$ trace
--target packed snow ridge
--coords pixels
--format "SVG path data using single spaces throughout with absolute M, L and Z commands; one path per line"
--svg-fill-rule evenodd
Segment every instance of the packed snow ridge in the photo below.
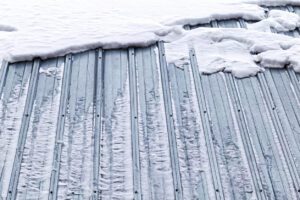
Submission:
M 272 10 L 267 15 L 265 9 L 256 4 L 234 3 L 208 3 L 204 4 L 198 0 L 185 1 L 181 0 L 168 0 L 164 1 L 154 0 L 142 2 L 135 0 L 123 2 L 107 0 L 98 1 L 90 0 L 83 4 L 78 0 L 51 1 L 47 0 L 41 4 L 33 0 L 29 0 L 25 2 L 16 0 L 11 2 L 0 2 L 0 61 L 4 59 L 10 62 L 29 60 L 38 57 L 44 59 L 97 48 L 109 49 L 114 48 L 125 48 L 131 46 L 137 46 L 141 47 L 148 46 L 158 41 L 166 41 L 166 47 L 167 61 L 183 68 L 189 61 L 189 49 L 194 47 L 198 61 L 199 70 L 204 73 L 213 73 L 219 71 L 232 72 L 235 76 L 240 78 L 254 75 L 264 70 L 264 67 L 284 67 L 289 66 L 300 73 L 300 65 L 298 57 L 300 50 L 300 39 L 275 34 L 271 32 L 285 32 L 297 29 L 300 25 L 300 19 L 298 15 L 289 12 Z M 247 24 L 247 28 L 199 28 L 187 31 L 183 27 L 187 25 L 205 24 L 214 20 L 233 19 L 232 18 L 255 22 Z M 270 5 L 284 5 L 284 1 L 268 1 Z M 293 5 L 293 0 L 288 2 Z

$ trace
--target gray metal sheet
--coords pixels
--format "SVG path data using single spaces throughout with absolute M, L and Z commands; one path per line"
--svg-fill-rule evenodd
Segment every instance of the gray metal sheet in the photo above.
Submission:
M 200 75 L 193 48 L 189 51 L 191 63 L 180 68 L 166 63 L 163 42 L 149 47 L 112 50 L 98 49 L 58 58 L 8 64 L 3 64 L 0 73 L 0 192 L 1 198 L 14 199 L 140 199 L 298 199 L 300 192 L 300 134 L 300 94 L 299 75 L 290 69 L 269 69 L 257 76 L 243 79 L 236 79 L 230 74 L 222 72 L 210 75 Z M 226 20 L 198 26 L 227 27 L 246 27 L 244 20 Z M 299 37 L 298 30 L 284 34 Z M 279 8 L 299 13 L 299 8 L 285 8 Z M 197 28 L 198 25 L 186 28 Z

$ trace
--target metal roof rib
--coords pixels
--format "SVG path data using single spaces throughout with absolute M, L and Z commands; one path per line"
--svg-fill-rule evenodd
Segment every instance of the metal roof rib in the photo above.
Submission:
M 28 129 L 30 121 L 30 117 L 32 112 L 33 104 L 36 93 L 36 89 L 37 87 L 40 62 L 39 60 L 35 60 L 33 63 L 33 67 L 31 75 L 28 90 L 31 92 L 27 95 L 26 104 L 25 102 L 24 112 L 22 120 L 16 152 L 13 165 L 12 172 L 9 185 L 7 199 L 15 199 L 16 197 L 18 180 L 19 178 L 21 167 L 22 158 L 26 140 Z
M 139 147 L 138 126 L 138 105 L 137 88 L 136 71 L 135 58 L 135 54 L 134 49 L 130 48 L 128 52 L 129 62 L 129 75 L 130 93 L 130 97 L 131 119 L 131 130 L 132 144 L 133 166 L 133 173 L 134 189 L 133 187 L 134 193 L 134 199 L 138 200 L 142 199 L 141 188 L 141 181 L 140 168 Z
M 173 119 L 173 115 L 171 99 L 169 82 L 167 68 L 167 64 L 165 56 L 165 52 L 164 47 L 162 42 L 159 42 L 158 46 L 159 50 L 159 56 L 160 64 L 161 76 L 163 92 L 165 107 L 166 111 L 165 111 L 167 123 L 168 137 L 169 137 L 170 153 L 172 170 L 175 189 L 175 198 L 178 199 L 183 199 L 181 180 L 181 178 L 179 168 L 179 162 L 177 152 L 177 144 L 176 140 L 174 123 Z
M 94 153 L 93 174 L 93 178 L 94 176 L 93 185 L 94 185 L 93 190 L 94 196 L 93 194 L 93 199 L 98 199 L 99 197 L 99 172 L 100 158 L 101 160 L 100 153 L 100 149 L 101 151 L 100 144 L 101 133 L 102 131 L 101 126 L 103 107 L 103 50 L 98 48 L 96 60 L 95 81 L 95 95 L 96 93 L 95 101 L 96 107 L 94 120 L 95 125 L 94 138 Z
M 65 59 L 65 62 L 63 72 L 63 79 L 61 93 L 59 108 L 59 112 L 57 117 L 58 119 L 56 132 L 55 141 L 54 153 L 51 174 L 50 186 L 49 191 L 49 199 L 56 199 L 57 195 L 58 179 L 59 179 L 60 165 L 61 155 L 63 144 L 64 126 L 66 113 L 67 105 L 67 101 L 69 97 L 70 84 L 71 70 L 72 59 L 72 55 L 67 55 Z
M 97 49 L 51 59 L 28 62 L 11 63 L 3 62 L 0 71 L 0 198 L 15 199 L 28 199 L 39 198 L 58 199 L 62 198 L 77 199 L 120 199 L 124 197 L 136 199 L 262 199 L 300 199 L 300 84 L 300 76 L 291 69 L 268 69 L 256 76 L 240 79 L 235 78 L 232 74 L 221 72 L 209 75 L 201 74 L 197 62 L 195 49 L 189 49 L 190 63 L 180 67 L 166 63 L 166 54 L 163 41 L 144 48 L 133 48 L 109 50 Z M 188 30 L 200 27 L 216 27 L 247 28 L 247 22 L 241 19 L 213 21 L 209 24 L 184 27 Z M 268 8 L 286 10 L 300 14 L 300 8 L 288 6 Z M 295 37 L 299 37 L 299 30 L 283 33 Z
M 6 68 L 6 75 L 4 78 L 0 104 L 1 108 L 1 127 L 0 142 L 2 155 L 0 161 L 1 170 L 0 183 L 0 191 L 6 194 L 8 191 L 9 183 L 10 177 L 11 179 L 12 167 L 15 160 L 11 157 L 15 157 L 18 146 L 17 145 L 20 131 L 21 127 L 21 120 L 23 116 L 27 94 L 29 89 L 28 84 L 30 77 L 32 66 L 26 66 L 26 65 L 26 63 L 21 64 L 12 64 Z M 15 162 L 15 166 L 20 163 Z M 29 70 L 25 70 L 26 67 L 29 68 Z M 14 98 L 14 101 L 10 100 Z
M 0 94 L 2 94 L 2 90 L 5 82 L 5 78 L 7 75 L 8 67 L 8 63 L 7 61 L 3 61 L 2 64 L 1 68 L 0 69 Z
M 213 136 L 213 131 L 211 122 L 208 109 L 207 108 L 207 101 L 205 98 L 204 92 L 202 87 L 200 75 L 198 69 L 197 61 L 195 55 L 194 49 L 190 49 L 191 65 L 195 87 L 200 114 L 204 130 L 204 132 L 207 148 L 207 152 L 209 156 L 210 166 L 210 171 L 213 181 L 215 193 L 217 199 L 224 199 L 224 193 L 219 170 L 219 164 L 217 161 L 214 145 Z

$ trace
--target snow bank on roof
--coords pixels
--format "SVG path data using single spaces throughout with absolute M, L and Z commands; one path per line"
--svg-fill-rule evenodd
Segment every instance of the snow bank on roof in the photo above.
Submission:
M 77 52 L 92 48 L 104 46 L 106 48 L 111 48 L 126 47 L 131 45 L 140 46 L 145 46 L 158 40 L 167 35 L 177 35 L 177 29 L 173 27 L 178 25 L 189 24 L 206 23 L 216 19 L 238 18 L 243 17 L 248 20 L 259 20 L 264 18 L 264 10 L 256 5 L 249 5 L 234 3 L 230 4 L 214 3 L 204 3 L 198 0 L 191 0 L 187 1 L 179 0 L 153 0 L 149 1 L 131 0 L 126 1 L 104 0 L 99 1 L 93 0 L 83 2 L 79 0 L 64 0 L 60 1 L 52 0 L 43 0 L 43 2 L 32 0 L 23 1 L 19 0 L 12 1 L 0 1 L 0 24 L 8 24 L 17 28 L 19 30 L 8 35 L 0 35 L 0 40 L 4 40 L 7 42 L 0 44 L 0 56 L 10 61 L 30 60 L 35 57 L 40 57 L 44 58 L 66 54 L 70 52 Z
M 0 33 L 0 57 L 12 62 L 30 60 L 35 57 L 46 58 L 74 53 L 100 47 L 105 49 L 116 48 L 124 48 L 130 46 L 147 46 L 161 40 L 169 43 L 169 47 L 174 46 L 175 51 L 170 50 L 169 62 L 173 62 L 180 67 L 188 61 L 187 56 L 182 54 L 184 48 L 187 54 L 188 43 L 193 45 L 198 53 L 200 70 L 205 73 L 210 73 L 222 70 L 234 73 L 238 77 L 253 75 L 263 70 L 256 62 L 268 68 L 271 63 L 269 52 L 273 49 L 278 54 L 283 51 L 286 56 L 284 61 L 274 60 L 274 66 L 282 67 L 288 63 L 298 70 L 298 64 L 294 58 L 298 50 L 296 46 L 290 46 L 288 50 L 282 48 L 282 40 L 278 40 L 276 35 L 262 32 L 274 30 L 281 31 L 293 30 L 300 25 L 298 15 L 282 11 L 270 11 L 269 18 L 265 18 L 265 10 L 257 5 L 237 3 L 225 4 L 220 3 L 216 4 L 211 3 L 205 4 L 198 0 L 185 1 L 181 0 L 153 0 L 149 1 L 131 0 L 125 1 L 103 0 L 99 1 L 90 0 L 83 3 L 79 0 L 65 0 L 61 1 L 45 0 L 41 3 L 35 0 L 17 1 L 0 1 L 0 24 L 9 24 L 9 26 L 2 26 Z M 182 27 L 187 24 L 193 25 L 201 23 L 207 23 L 213 20 L 231 19 L 232 18 L 243 18 L 247 20 L 260 20 L 248 27 L 257 31 L 217 29 L 200 29 L 186 32 Z M 251 54 L 254 47 L 261 50 L 256 57 Z M 284 37 L 285 41 L 291 41 L 289 37 Z
M 257 74 L 259 72 L 264 71 L 263 67 L 280 68 L 287 67 L 292 67 L 295 71 L 300 72 L 300 40 L 283 35 L 275 34 L 267 32 L 253 31 L 253 30 L 225 28 L 223 29 L 200 28 L 191 30 L 190 32 L 180 39 L 169 44 L 166 44 L 167 60 L 179 66 L 189 62 L 189 48 L 194 47 L 198 61 L 199 70 L 203 73 L 208 74 L 220 71 L 230 72 L 238 78 L 242 78 Z

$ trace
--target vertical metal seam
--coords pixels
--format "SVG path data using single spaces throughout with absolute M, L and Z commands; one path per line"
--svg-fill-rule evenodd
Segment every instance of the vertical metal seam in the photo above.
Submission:
M 265 196 L 261 196 L 261 192 L 263 189 L 261 179 L 257 165 L 257 161 L 256 160 L 255 155 L 249 134 L 250 134 L 246 124 L 247 124 L 246 118 L 245 116 L 245 112 L 241 103 L 239 92 L 237 87 L 236 86 L 236 82 L 233 76 L 228 74 L 226 76 L 227 85 L 228 83 L 230 90 L 232 93 L 231 97 L 235 98 L 236 103 L 233 103 L 234 109 L 236 116 L 238 116 L 239 120 L 237 120 L 238 124 L 241 134 L 240 134 L 242 139 L 246 154 L 249 165 L 251 175 L 254 180 L 253 179 L 255 190 L 256 196 L 260 199 L 265 199 L 266 197 Z
M 129 70 L 129 79 L 130 95 L 130 99 L 131 121 L 131 131 L 132 149 L 133 171 L 133 185 L 134 199 L 138 200 L 142 199 L 141 186 L 140 166 L 139 149 L 138 123 L 138 109 L 137 88 L 136 72 L 135 57 L 135 53 L 133 47 L 128 50 L 129 67 L 128 72 Z
M 196 58 L 194 49 L 190 49 L 190 55 L 191 65 L 194 83 L 200 114 L 201 119 L 205 137 L 206 144 L 210 161 L 209 161 L 211 168 L 211 173 L 213 181 L 216 197 L 218 199 L 224 199 L 224 193 L 221 180 L 218 163 L 216 157 L 212 136 L 213 132 L 208 115 L 208 111 L 206 107 L 205 97 L 203 97 L 203 90 L 200 84 L 201 84 L 199 71 L 197 70 L 198 66 Z
M 184 74 L 186 85 L 187 90 L 189 99 L 190 99 L 191 107 L 193 109 L 195 105 L 197 108 L 197 102 L 192 102 L 192 96 L 191 96 L 193 92 L 192 81 L 192 76 L 189 65 L 185 65 L 184 70 Z M 207 184 L 207 180 L 205 170 L 202 170 L 200 173 L 202 184 L 201 183 L 203 190 L 203 194 L 198 190 L 199 197 L 201 195 L 203 195 L 203 199 L 209 199 L 209 193 Z M 200 135 L 199 133 L 195 134 L 194 134 L 196 142 L 197 147 L 199 151 L 200 152 L 201 152 Z M 196 127 L 195 128 L 194 126 L 193 131 L 196 131 Z M 194 113 L 196 118 L 197 114 L 195 113 Z M 201 121 L 199 125 L 201 128 Z M 202 164 L 201 162 L 201 166 L 203 166 Z M 204 145 L 203 147 L 205 147 Z
M 298 83 L 296 75 L 294 71 L 294 70 L 289 68 L 287 74 L 289 78 L 291 81 L 293 89 L 293 93 L 292 91 L 294 98 L 296 95 L 296 98 L 300 98 L 300 94 L 299 81 Z M 298 123 L 300 124 L 300 115 L 296 113 L 298 112 L 293 109 L 293 112 Z M 300 106 L 296 104 L 296 108 L 297 108 Z M 290 88 L 292 87 L 290 86 L 289 86 Z M 292 98 L 290 97 L 289 97 L 290 99 Z M 294 107 L 294 105 L 291 106 Z M 297 101 L 300 99 L 296 100 Z
M 0 73 L 1 71 L 0 78 L 0 99 L 1 99 L 3 87 L 4 87 L 6 76 L 8 69 L 8 64 L 10 64 L 6 61 L 4 60 L 3 59 L 2 64 L 0 71 L 1 69 Z
M 299 125 L 300 124 L 299 115 L 297 111 L 299 111 L 299 105 L 296 104 L 298 103 L 294 103 L 292 102 L 295 97 L 295 92 L 296 94 L 297 89 L 295 89 L 294 84 L 291 77 L 289 75 L 288 71 L 293 70 L 288 68 L 286 72 L 280 73 L 280 78 L 282 81 L 284 90 L 287 91 L 286 95 L 288 97 L 288 101 L 291 106 L 292 110 L 292 114 L 296 117 L 295 118 Z M 286 109 L 284 109 L 284 114 L 287 118 L 288 123 L 291 125 L 292 123 L 288 116 L 288 112 L 287 114 Z M 290 81 L 290 84 L 286 85 L 285 76 L 284 78 L 283 73 L 287 74 L 286 75 Z M 293 88 L 292 94 L 288 92 L 289 89 L 291 89 L 291 84 Z M 293 137 L 295 137 L 295 134 L 293 130 Z M 284 104 L 281 105 L 284 107 Z M 283 102 L 283 100 L 280 101 Z M 281 95 L 280 98 L 281 100 Z M 299 95 L 298 97 L 300 97 Z M 295 101 L 297 101 L 296 99 Z M 297 97 L 297 94 L 296 95 Z
M 16 199 L 17 187 L 19 176 L 19 175 L 21 168 L 21 163 L 26 140 L 26 138 L 30 121 L 31 114 L 34 103 L 36 92 L 36 88 L 38 80 L 38 76 L 40 64 L 40 60 L 36 59 L 33 64 L 32 73 L 30 79 L 29 87 L 28 89 L 29 93 L 27 95 L 24 111 L 20 130 L 19 134 L 18 143 L 14 160 L 9 186 L 8 190 L 7 199 Z
M 269 100 L 269 102 L 273 110 L 276 108 L 276 105 L 273 99 L 273 97 L 271 93 L 264 93 L 264 88 L 262 88 L 262 91 L 265 96 L 266 94 L 265 99 L 268 98 Z M 247 26 L 244 20 L 242 19 L 240 19 L 239 22 L 241 27 L 247 29 Z M 269 89 L 269 88 L 266 83 L 263 83 L 264 87 Z M 276 193 L 275 193 L 273 188 L 273 184 L 272 183 L 272 187 L 271 187 L 273 191 L 273 193 L 276 197 Z M 261 75 L 259 74 L 256 76 L 258 77 Z M 260 83 L 261 87 L 263 86 Z M 267 14 L 268 16 L 268 13 Z
M 61 93 L 59 110 L 58 119 L 55 142 L 55 146 L 53 160 L 53 168 L 51 174 L 50 186 L 49 191 L 49 196 L 48 198 L 49 200 L 58 198 L 57 197 L 58 181 L 60 169 L 60 163 L 63 144 L 63 139 L 65 120 L 67 105 L 69 95 L 70 81 L 71 74 L 72 56 L 71 54 L 70 54 L 66 56 L 64 73 L 62 82 L 62 89 Z
M 292 179 L 295 189 L 297 190 L 296 193 L 300 191 L 300 183 L 299 178 L 297 175 L 297 168 L 294 162 L 293 157 L 285 137 L 283 128 L 281 124 L 281 120 L 279 118 L 278 113 L 278 109 L 271 104 L 270 103 L 270 102 L 274 102 L 270 94 L 270 89 L 268 88 L 266 79 L 264 74 L 261 74 L 258 78 L 260 84 L 267 103 L 267 106 L 272 119 L 272 121 L 279 139 L 282 150 L 283 150 L 284 156 L 287 162 L 286 163 Z M 271 72 L 267 69 L 265 73 L 269 73 Z
M 93 188 L 94 186 L 93 193 L 93 199 L 99 199 L 99 178 L 100 156 L 100 138 L 102 130 L 101 124 L 102 118 L 103 95 L 103 50 L 98 48 L 97 53 L 95 60 L 96 73 L 95 77 L 95 89 L 96 99 L 95 97 L 96 104 L 96 108 L 94 117 L 95 119 L 94 143 L 94 151 L 93 170 Z
M 170 149 L 171 164 L 172 168 L 173 181 L 175 188 L 175 199 L 178 200 L 183 199 L 182 188 L 180 173 L 178 155 L 177 148 L 175 131 L 173 117 L 172 106 L 168 76 L 167 71 L 167 65 L 165 55 L 164 46 L 162 41 L 160 41 L 159 43 L 158 41 L 159 57 L 160 66 L 161 74 L 161 78 L 163 93 L 165 108 L 166 121 L 167 125 L 168 134 Z
M 218 114 L 218 109 L 217 102 L 214 97 L 213 99 L 214 94 L 210 91 L 216 89 L 212 87 L 212 83 L 215 83 L 218 85 L 217 88 L 219 88 L 217 77 L 215 81 L 215 82 L 212 80 L 213 76 L 207 77 L 209 76 L 204 76 L 202 80 L 202 84 L 208 85 L 207 86 L 209 90 L 208 93 L 210 93 L 211 97 L 212 106 L 211 107 L 208 103 L 207 106 L 207 110 L 212 112 L 210 113 L 215 113 L 215 118 L 216 122 L 213 122 L 213 120 L 211 120 L 211 127 L 216 127 L 217 129 L 216 133 L 220 134 L 219 138 L 221 143 L 217 144 L 221 147 L 222 156 L 223 154 L 225 161 L 223 161 L 224 167 L 227 173 L 229 179 L 228 181 L 230 186 L 228 190 L 230 190 L 230 198 L 232 199 L 236 199 L 236 194 L 234 191 L 233 183 L 233 179 L 229 171 L 228 161 L 225 155 L 226 149 L 225 151 L 226 145 L 224 140 L 229 138 L 229 140 L 231 136 L 229 132 L 226 133 L 222 128 L 222 122 L 220 121 L 220 117 Z M 223 113 L 225 113 L 224 105 L 222 101 L 224 100 L 220 100 L 221 104 L 220 108 L 223 109 Z M 228 137 L 223 135 L 228 134 Z M 219 112 L 222 113 L 222 111 Z M 210 130 L 213 131 L 213 129 Z
M 184 80 L 182 80 L 180 76 L 183 76 L 179 74 L 178 73 L 178 68 L 173 64 L 169 64 L 167 69 L 170 85 L 169 84 L 170 95 L 171 96 L 174 103 L 175 114 L 176 116 L 173 115 L 173 119 L 177 121 L 179 135 L 177 136 L 176 131 L 175 134 L 175 138 L 179 137 L 178 142 L 179 142 L 184 146 L 183 151 L 185 163 L 190 167 L 190 163 L 188 157 L 188 152 L 186 139 L 180 127 L 183 127 L 183 122 L 181 110 L 182 97 L 181 96 L 182 89 L 180 89 L 179 82 Z M 191 176 L 190 177 L 191 174 L 190 169 L 187 169 L 187 173 L 189 174 L 189 179 Z M 184 74 L 184 68 L 179 70 L 183 70 L 182 74 L 183 72 Z M 186 81 L 185 78 L 184 81 Z
M 282 149 L 285 157 L 286 160 L 287 158 L 287 165 L 289 169 L 294 186 L 296 190 L 296 196 L 297 194 L 300 199 L 300 180 L 299 175 L 297 169 L 296 163 L 294 163 L 293 157 L 289 147 L 288 142 L 285 136 L 284 137 L 284 132 L 278 112 L 279 112 L 275 105 L 270 107 L 267 103 L 269 109 L 270 115 L 271 113 L 273 123 L 277 133 L 280 143 Z M 259 78 L 259 82 L 263 85 L 265 91 L 264 94 L 268 97 L 271 102 L 274 102 L 272 95 L 272 94 L 269 87 L 267 87 L 267 81 L 265 75 L 262 75 L 257 78 Z M 287 6 L 286 8 L 284 7 L 279 10 L 286 10 L 290 12 L 294 13 L 294 10 L 292 6 Z M 274 81 L 273 77 L 269 69 L 267 69 L 265 73 L 271 77 L 271 81 L 275 82 Z M 293 83 L 293 79 L 291 79 L 292 84 Z M 297 89 L 298 88 L 298 84 L 296 84 Z M 278 92 L 277 89 L 276 92 Z

